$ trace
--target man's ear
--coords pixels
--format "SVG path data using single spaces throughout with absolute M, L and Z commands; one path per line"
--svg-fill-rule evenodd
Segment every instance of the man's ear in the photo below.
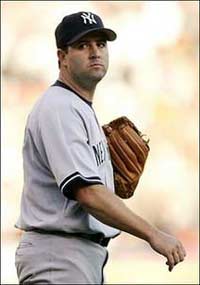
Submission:
M 58 49 L 57 52 L 58 61 L 61 63 L 64 63 L 62 64 L 67 65 L 67 52 L 61 49 Z

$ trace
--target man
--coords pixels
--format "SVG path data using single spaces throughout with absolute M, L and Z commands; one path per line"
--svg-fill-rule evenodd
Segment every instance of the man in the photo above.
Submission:
M 56 29 L 55 34 L 58 49 L 57 53 L 60 72 L 58 80 L 48 89 L 35 105 L 27 121 L 23 150 L 24 172 L 24 187 L 21 202 L 21 214 L 15 226 L 24 231 L 16 253 L 16 267 L 20 283 L 49 284 L 103 284 L 103 268 L 106 263 L 108 255 L 106 248 L 110 240 L 124 231 L 148 242 L 153 249 L 167 258 L 167 263 L 170 272 L 176 264 L 184 260 L 185 251 L 182 245 L 177 239 L 158 230 L 135 214 L 114 194 L 113 173 L 105 136 L 92 108 L 92 103 L 96 85 L 105 75 L 108 68 L 108 54 L 107 41 L 115 41 L 116 35 L 114 31 L 104 28 L 102 21 L 97 15 L 86 12 L 80 12 L 65 17 Z

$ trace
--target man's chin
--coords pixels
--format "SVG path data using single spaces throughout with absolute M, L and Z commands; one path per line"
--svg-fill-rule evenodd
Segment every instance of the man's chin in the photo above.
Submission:
M 94 72 L 90 74 L 90 76 L 91 80 L 95 81 L 96 79 L 97 82 L 101 80 L 105 75 L 106 74 L 105 70 L 104 73 L 102 70 L 100 71 L 101 70 Z

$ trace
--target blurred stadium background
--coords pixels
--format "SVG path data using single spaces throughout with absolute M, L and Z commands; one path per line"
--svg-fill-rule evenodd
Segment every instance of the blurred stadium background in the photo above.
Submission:
M 198 147 L 199 91 L 199 5 L 199 1 L 64 1 L 1 1 L 1 55 L 2 133 L 1 143 L 2 147 L 1 213 L 1 284 L 17 284 L 17 280 L 14 262 L 15 249 L 21 233 L 13 228 L 19 213 L 20 198 L 23 184 L 22 154 L 23 136 L 26 118 L 34 103 L 44 90 L 57 79 L 58 72 L 54 32 L 56 25 L 67 14 L 79 11 L 92 11 L 102 17 L 106 26 L 114 29 L 118 35 L 118 40 L 109 44 L 110 54 L 110 67 L 107 75 L 97 88 L 94 104 L 99 120 L 103 124 L 121 115 L 127 115 L 145 133 L 150 137 L 150 154 L 142 177 L 134 197 L 126 201 L 126 205 L 158 227 L 179 237 L 185 246 L 187 253 L 186 259 L 169 273 L 165 264 L 165 259 L 152 251 L 150 247 L 143 241 L 124 233 L 109 245 L 110 258 L 105 270 L 108 284 L 199 284 L 199 247 L 198 243 L 199 159 Z

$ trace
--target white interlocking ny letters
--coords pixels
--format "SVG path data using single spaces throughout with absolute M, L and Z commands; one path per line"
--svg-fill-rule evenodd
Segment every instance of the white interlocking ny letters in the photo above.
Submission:
M 91 23 L 97 24 L 97 23 L 95 19 L 93 14 L 89 12 L 88 13 L 84 13 L 80 16 L 83 18 L 84 22 L 84 24 L 93 24 Z

